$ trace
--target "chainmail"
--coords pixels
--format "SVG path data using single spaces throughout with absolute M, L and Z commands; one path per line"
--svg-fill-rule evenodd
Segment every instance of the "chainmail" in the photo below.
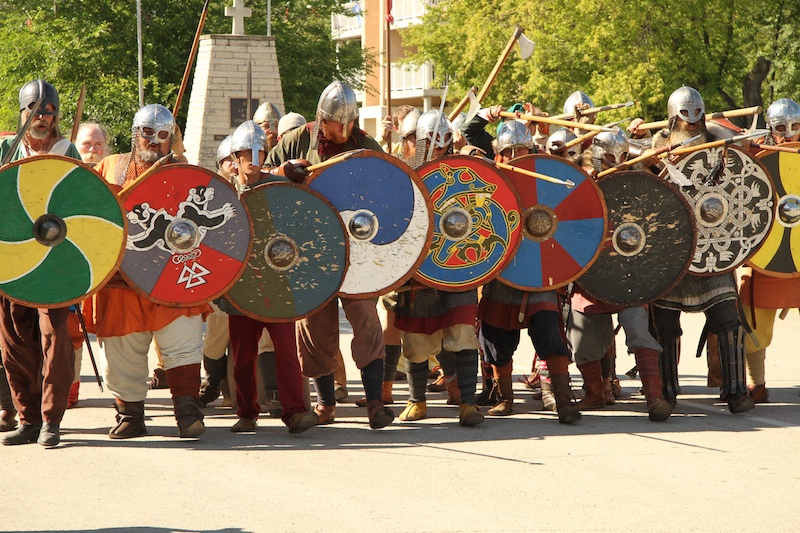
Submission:
M 653 303 L 657 306 L 664 308 L 686 312 L 703 312 L 722 301 L 737 299 L 738 295 L 736 283 L 732 272 L 711 276 L 699 276 L 688 274 L 667 294 Z

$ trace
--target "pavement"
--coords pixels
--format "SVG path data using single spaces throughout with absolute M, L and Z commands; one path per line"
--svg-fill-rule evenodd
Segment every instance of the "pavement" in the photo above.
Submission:
M 293 437 L 278 419 L 262 419 L 256 434 L 231 434 L 235 413 L 217 403 L 205 410 L 208 432 L 199 440 L 179 440 L 167 390 L 152 391 L 147 401 L 149 437 L 119 441 L 106 437 L 114 416 L 111 393 L 99 391 L 85 355 L 79 406 L 68 411 L 62 424 L 62 445 L 49 450 L 35 444 L 0 448 L 0 531 L 249 533 L 253 532 L 630 531 L 800 531 L 800 458 L 800 361 L 797 356 L 800 315 L 794 311 L 776 326 L 775 339 L 768 352 L 766 372 L 771 401 L 746 414 L 733 415 L 717 400 L 718 391 L 706 387 L 706 362 L 693 356 L 704 317 L 683 314 L 683 356 L 680 367 L 683 392 L 672 418 L 663 423 L 649 422 L 637 382 L 624 376 L 634 359 L 625 353 L 623 336 L 618 336 L 618 368 L 626 398 L 605 410 L 586 413 L 577 425 L 562 425 L 517 381 L 514 416 L 488 419 L 478 428 L 460 428 L 455 407 L 445 405 L 445 393 L 429 394 L 429 419 L 412 423 L 396 422 L 383 430 L 369 430 L 365 410 L 351 404 L 364 392 L 350 356 L 348 323 L 342 322 L 342 347 L 347 362 L 349 398 L 337 408 L 337 422 Z M 533 350 L 526 335 L 514 362 L 515 380 L 530 372 Z M 396 382 L 394 411 L 399 414 L 407 398 L 406 382 Z M 580 386 L 578 370 L 572 365 L 573 385 Z

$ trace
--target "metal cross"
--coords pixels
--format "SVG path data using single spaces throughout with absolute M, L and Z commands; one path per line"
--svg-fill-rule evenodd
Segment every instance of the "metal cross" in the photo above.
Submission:
M 244 0 L 234 0 L 233 6 L 225 6 L 225 16 L 233 17 L 232 26 L 232 35 L 245 35 L 244 26 L 244 19 L 252 16 L 252 9 L 244 6 Z

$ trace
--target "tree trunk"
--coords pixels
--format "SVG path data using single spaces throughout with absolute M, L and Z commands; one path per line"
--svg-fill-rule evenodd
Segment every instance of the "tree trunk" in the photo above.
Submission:
M 752 68 L 745 78 L 743 86 L 744 107 L 760 106 L 764 109 L 763 100 L 761 94 L 761 87 L 762 83 L 769 73 L 771 66 L 771 62 L 762 56 L 759 56 Z M 763 111 L 759 114 L 758 121 L 758 127 L 763 128 L 765 124 Z M 746 128 L 749 124 L 739 124 Z

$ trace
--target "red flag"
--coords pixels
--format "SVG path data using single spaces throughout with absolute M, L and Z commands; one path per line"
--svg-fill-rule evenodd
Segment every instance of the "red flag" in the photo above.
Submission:
M 394 22 L 394 19 L 391 13 L 392 7 L 392 0 L 386 0 L 386 13 L 385 18 L 386 22 L 390 24 Z

